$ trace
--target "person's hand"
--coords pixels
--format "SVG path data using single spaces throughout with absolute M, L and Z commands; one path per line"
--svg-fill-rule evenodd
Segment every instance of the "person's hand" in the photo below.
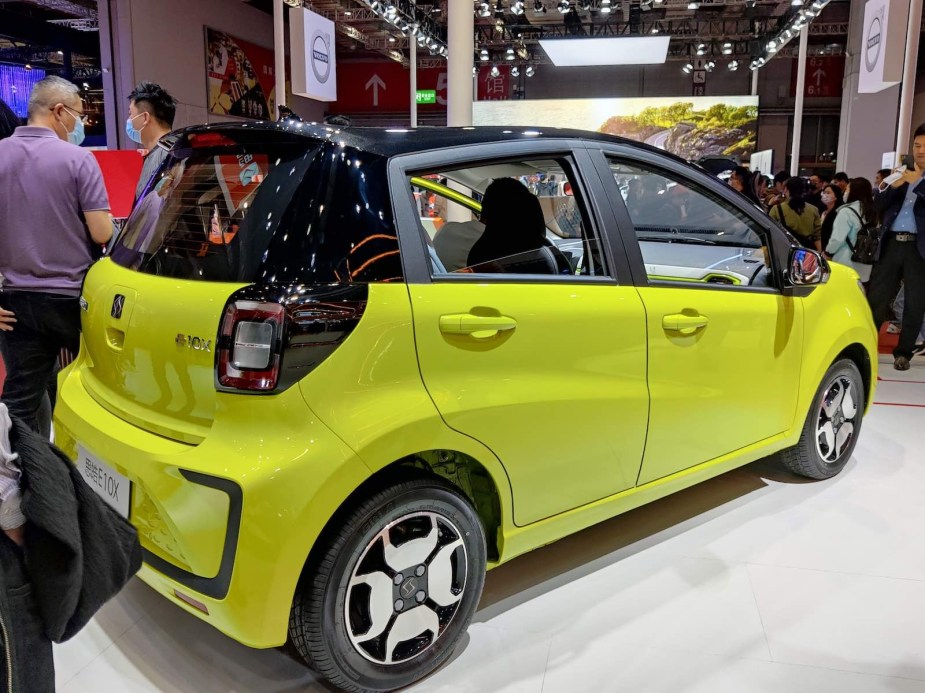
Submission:
M 921 180 L 922 174 L 917 165 L 914 169 L 908 169 L 903 173 L 901 178 L 896 181 L 892 184 L 892 188 L 899 188 L 906 184 L 915 185 Z
M 7 537 L 13 541 L 17 546 L 22 546 L 24 539 L 24 525 L 16 528 L 5 530 L 3 530 Z
M 13 325 L 16 321 L 14 313 L 10 311 L 0 308 L 0 331 L 13 331 Z

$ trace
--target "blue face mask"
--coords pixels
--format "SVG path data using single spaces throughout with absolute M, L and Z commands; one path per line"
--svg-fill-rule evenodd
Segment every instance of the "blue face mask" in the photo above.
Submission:
M 133 117 L 128 118 L 125 124 L 125 129 L 127 137 L 134 142 L 141 144 L 142 142 L 141 131 L 137 129 L 133 126 L 133 120 L 144 114 L 139 114 L 132 118 Z
M 82 144 L 85 138 L 85 131 L 84 124 L 81 118 L 70 109 L 65 106 L 65 110 L 75 119 L 75 125 L 72 131 L 67 132 L 67 141 L 72 144 L 79 146 Z

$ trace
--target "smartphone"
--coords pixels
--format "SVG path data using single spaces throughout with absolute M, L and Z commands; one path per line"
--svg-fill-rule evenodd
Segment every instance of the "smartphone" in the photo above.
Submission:
M 913 156 L 907 154 L 902 157 L 901 161 L 901 165 L 905 166 L 909 170 L 915 170 L 915 162 Z

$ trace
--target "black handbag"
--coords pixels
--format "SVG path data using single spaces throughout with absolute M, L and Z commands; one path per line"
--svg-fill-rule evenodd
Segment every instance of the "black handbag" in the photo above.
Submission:
M 851 207 L 845 207 L 849 211 L 856 215 L 861 224 L 854 246 L 846 238 L 846 243 L 852 251 L 851 261 L 859 264 L 872 265 L 877 261 L 883 236 L 883 230 L 881 226 L 866 223 L 859 213 Z

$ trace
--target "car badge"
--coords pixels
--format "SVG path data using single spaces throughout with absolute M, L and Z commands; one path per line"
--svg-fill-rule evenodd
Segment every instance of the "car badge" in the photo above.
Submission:
M 122 316 L 125 300 L 125 296 L 120 294 L 116 294 L 113 300 L 111 311 L 111 316 L 116 319 L 120 319 Z

